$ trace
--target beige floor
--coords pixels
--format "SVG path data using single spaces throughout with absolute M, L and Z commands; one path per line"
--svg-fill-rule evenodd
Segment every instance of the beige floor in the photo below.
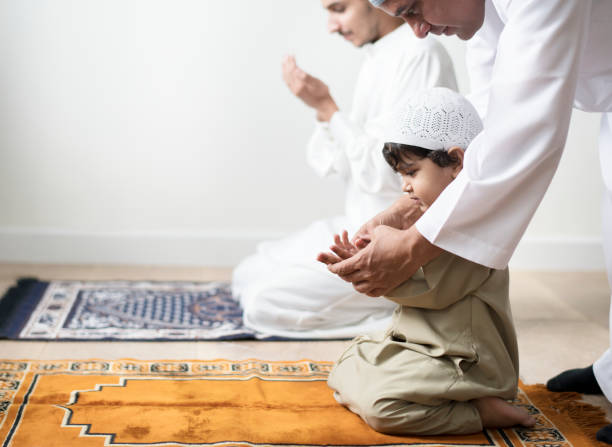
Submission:
M 532 272 L 511 272 L 511 299 L 518 334 L 521 362 L 521 377 L 525 383 L 541 383 L 562 370 L 589 365 L 609 347 L 608 316 L 610 292 L 605 274 L 601 272 L 578 273 Z M 224 358 L 233 359 L 256 358 L 271 360 L 286 360 L 307 358 L 317 360 L 335 360 L 347 342 L 340 341 L 316 342 L 255 342 L 249 341 L 215 342 L 45 342 L 0 341 L 0 358 L 9 359 L 116 358 L 157 359 L 205 359 Z M 67 279 L 90 280 L 115 279 L 181 280 L 224 280 L 230 277 L 230 269 L 203 268 L 109 266 L 69 266 L 0 264 L 0 295 L 19 277 L 28 276 L 44 279 Z M 611 418 L 612 408 L 604 399 L 589 397 L 588 401 L 605 407 Z

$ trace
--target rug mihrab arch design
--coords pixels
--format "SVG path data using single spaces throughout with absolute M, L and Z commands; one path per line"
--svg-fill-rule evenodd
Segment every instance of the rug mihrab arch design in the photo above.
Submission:
M 355 415 L 336 403 L 325 382 L 332 363 L 306 360 L 289 362 L 271 362 L 252 359 L 241 361 L 216 360 L 208 361 L 145 361 L 125 360 L 0 361 L 0 440 L 2 447 L 107 446 L 322 446 L 354 446 L 358 445 L 413 446 L 577 447 L 596 444 L 593 431 L 583 425 L 605 424 L 601 411 L 577 402 L 578 395 L 553 395 L 540 386 L 522 386 L 515 403 L 526 408 L 538 421 L 536 427 L 486 431 L 468 436 L 402 437 L 383 435 L 372 430 Z

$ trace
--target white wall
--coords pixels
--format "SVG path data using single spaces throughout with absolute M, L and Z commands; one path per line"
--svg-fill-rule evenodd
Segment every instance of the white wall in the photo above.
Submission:
M 347 109 L 362 54 L 338 37 L 326 33 L 326 16 L 318 0 L 237 0 L 230 2 L 206 0 L 0 0 L 0 262 L 28 262 L 232 265 L 249 252 L 260 239 L 281 236 L 299 228 L 315 218 L 337 214 L 342 208 L 342 186 L 337 179 L 320 179 L 305 165 L 305 145 L 313 127 L 313 113 L 291 96 L 280 78 L 280 60 L 285 53 L 295 53 L 301 65 L 327 82 L 341 107 Z M 601 190 L 596 151 L 597 119 L 594 115 L 579 114 L 574 117 L 567 150 L 557 176 L 516 255 L 514 266 L 529 268 L 603 268 L 599 242 L 599 198 Z M 467 91 L 462 41 L 443 39 L 456 62 L 461 89 Z

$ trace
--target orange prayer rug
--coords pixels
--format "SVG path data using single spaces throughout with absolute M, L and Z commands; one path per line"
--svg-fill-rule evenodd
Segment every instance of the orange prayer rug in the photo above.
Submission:
M 275 362 L 256 360 L 232 361 L 224 360 L 202 361 L 144 361 L 124 360 L 0 361 L 0 442 L 2 447 L 133 446 L 443 446 L 563 447 L 596 445 L 594 431 L 606 422 L 600 410 L 581 403 L 577 394 L 556 394 L 547 392 L 543 386 L 522 386 L 515 404 L 524 407 L 538 419 L 537 427 L 490 430 L 467 436 L 398 437 L 380 434 L 369 428 L 358 416 L 336 403 L 325 381 L 333 363 L 310 361 Z

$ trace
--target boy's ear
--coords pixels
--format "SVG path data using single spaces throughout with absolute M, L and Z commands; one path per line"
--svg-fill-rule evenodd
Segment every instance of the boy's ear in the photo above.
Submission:
M 455 179 L 463 167 L 464 155 L 464 150 L 457 146 L 453 146 L 446 151 L 456 162 L 453 166 L 452 177 Z

